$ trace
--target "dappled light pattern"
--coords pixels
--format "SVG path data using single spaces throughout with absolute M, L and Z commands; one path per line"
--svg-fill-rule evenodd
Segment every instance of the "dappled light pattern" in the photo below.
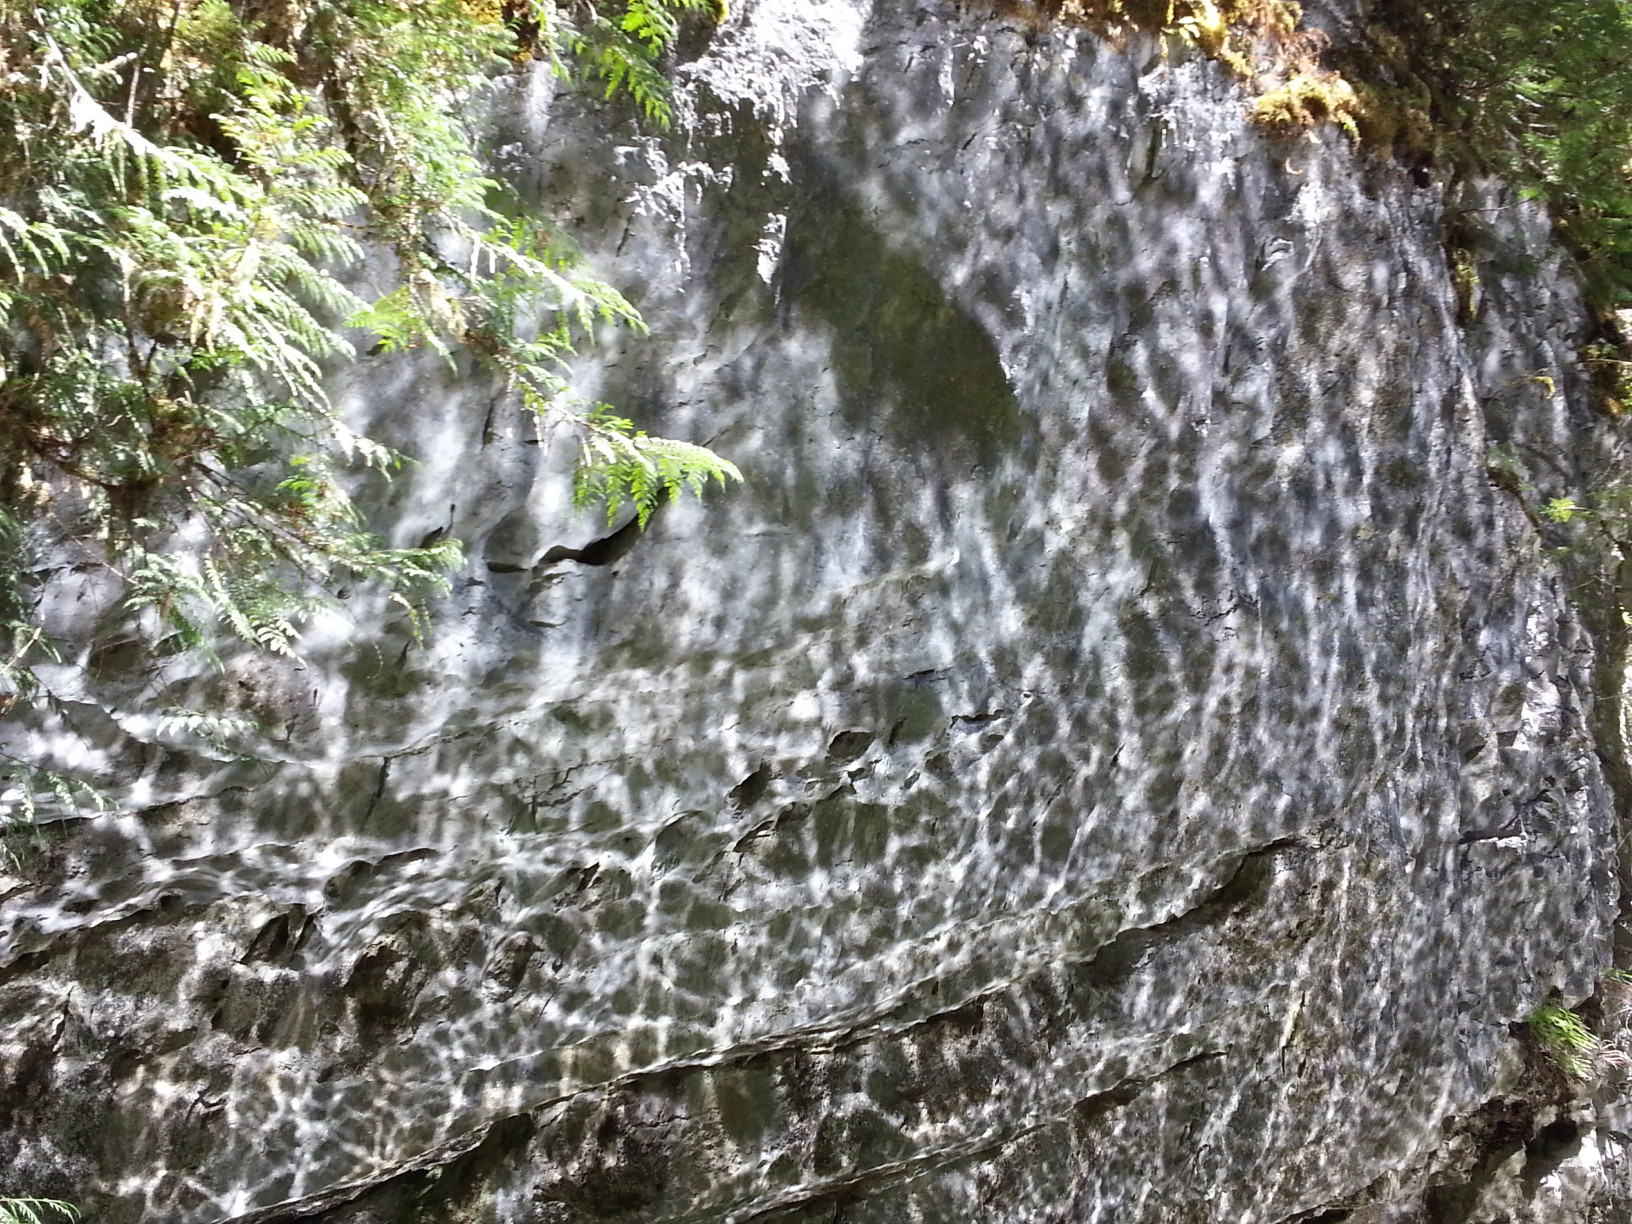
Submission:
M 655 334 L 585 358 L 580 382 L 663 434 L 705 441 L 745 470 L 740 491 L 663 510 L 646 535 L 589 555 L 619 527 L 569 514 L 563 439 L 543 439 L 487 385 L 437 366 L 365 365 L 342 390 L 360 424 L 423 461 L 386 494 L 407 544 L 448 529 L 471 542 L 472 561 L 424 634 L 359 592 L 366 642 L 321 627 L 301 669 L 239 658 L 219 676 L 112 662 L 60 674 L 80 754 L 137 787 L 141 811 L 69 824 L 19 846 L 0 929 L 0 1190 L 73 1197 L 98 1224 L 325 1218 L 350 1221 L 1034 1221 L 1255 1224 L 1421 1192 L 1447 1129 L 1513 1086 L 1512 1026 L 1552 990 L 1580 999 L 1605 961 L 1614 890 L 1612 809 L 1590 739 L 1593 647 L 1535 524 L 1486 474 L 1490 445 L 1520 446 L 1555 483 L 1592 464 L 1599 443 L 1568 356 L 1577 307 L 1534 209 L 1495 209 L 1481 318 L 1463 332 L 1440 234 L 1441 196 L 1329 135 L 1273 144 L 1247 128 L 1238 84 L 1219 66 L 1136 39 L 1120 50 L 935 4 L 747 2 L 681 78 L 678 134 L 602 136 L 604 117 L 542 76 L 506 102 L 499 144 L 646 314 Z M 224 699 L 263 726 L 250 763 L 162 739 L 120 716 L 141 691 L 168 706 Z M 98 598 L 65 569 L 53 588 L 65 608 Z

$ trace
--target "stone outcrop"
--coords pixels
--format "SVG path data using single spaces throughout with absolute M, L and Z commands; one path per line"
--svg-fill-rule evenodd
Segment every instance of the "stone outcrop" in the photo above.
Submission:
M 1250 128 L 1239 83 L 1206 58 L 1138 37 L 1120 47 L 937 0 L 739 0 L 724 28 L 695 34 L 676 70 L 680 123 L 661 138 L 538 75 L 496 99 L 496 157 L 644 310 L 651 338 L 609 337 L 580 363 L 580 392 L 733 458 L 748 480 L 726 495 L 668 505 L 645 533 L 571 514 L 570 450 L 469 370 L 369 359 L 338 386 L 357 424 L 421 460 L 376 507 L 407 544 L 451 530 L 472 555 L 425 631 L 371 593 L 313 629 L 303 664 L 232 657 L 221 674 L 143 659 L 110 628 L 106 587 L 66 563 L 46 593 L 62 632 L 83 645 L 54 675 L 62 719 L 33 742 L 105 777 L 125 812 L 51 824 L 0 886 L 0 1193 L 60 1194 L 100 1224 L 326 1221 L 1232 1224 L 1611 1220 L 1628 1193 L 1625 1107 L 1570 1085 L 1525 1040 L 1523 1018 L 1547 998 L 1620 1006 L 1602 983 L 1618 913 L 1616 614 L 1565 529 L 1536 521 L 1494 457 L 1517 457 L 1546 493 L 1578 492 L 1615 452 L 1576 359 L 1587 321 L 1544 216 L 1506 195 L 1355 152 L 1337 132 L 1273 141 Z M 243 758 L 188 739 L 139 711 L 213 704 L 260 725 Z M 1459 291 L 1442 239 L 1453 213 L 1479 269 L 1477 302 Z

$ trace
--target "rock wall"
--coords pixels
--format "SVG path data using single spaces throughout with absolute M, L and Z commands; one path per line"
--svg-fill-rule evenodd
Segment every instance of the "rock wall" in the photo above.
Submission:
M 1617 919 L 1617 816 L 1593 734 L 1615 724 L 1608 640 L 1590 636 L 1546 530 L 1487 471 L 1495 447 L 1563 493 L 1614 451 L 1574 359 L 1585 317 L 1544 217 L 1508 197 L 1358 154 L 1335 132 L 1273 142 L 1247 126 L 1241 89 L 1217 64 L 1137 37 L 1121 48 L 937 0 L 746 0 L 678 66 L 680 124 L 662 139 L 537 75 L 497 99 L 498 158 L 646 312 L 651 338 L 610 337 L 580 365 L 580 392 L 735 459 L 748 481 L 727 495 L 667 506 L 645 534 L 570 513 L 570 439 L 548 436 L 471 370 L 366 360 L 339 387 L 356 423 L 423 461 L 380 499 L 405 544 L 453 530 L 473 556 L 425 632 L 366 591 L 313 629 L 303 665 L 233 657 L 222 675 L 144 657 L 113 630 L 96 572 L 64 564 L 46 591 L 55 618 L 84 648 L 55 673 L 61 723 L 11 735 L 101 774 L 127 799 L 125 814 L 64 821 L 26 843 L 0 897 L 0 1192 L 61 1194 L 100 1224 L 289 1220 L 374 1221 L 1217 1224 L 1612 1219 L 1627 1126 L 1610 1096 L 1588 1103 L 1526 1050 L 1520 1022 L 1540 1001 L 1594 993 Z M 238 760 L 137 711 L 211 703 L 255 717 L 264 732 Z M 1478 302 L 1459 297 L 1441 237 L 1452 209 L 1478 249 Z

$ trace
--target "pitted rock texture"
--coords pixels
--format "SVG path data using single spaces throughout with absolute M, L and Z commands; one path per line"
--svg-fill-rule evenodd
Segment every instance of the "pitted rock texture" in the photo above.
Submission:
M 109 1224 L 321 1217 L 350 1221 L 1212 1222 L 1465 1220 L 1601 1210 L 1619 1149 L 1617 1114 L 1541 1097 L 1515 1028 L 1538 1002 L 1593 993 L 1617 915 L 1616 816 L 1596 753 L 1605 647 L 1583 628 L 1547 529 L 1488 474 L 1493 447 L 1519 454 L 1552 493 L 1574 490 L 1615 448 L 1574 360 L 1585 318 L 1544 218 L 1490 186 L 1449 191 L 1322 135 L 1276 143 L 1249 129 L 1239 84 L 1207 60 L 1139 38 L 1120 48 L 937 1 L 744 0 L 677 71 L 680 124 L 661 139 L 538 76 L 497 99 L 495 155 L 643 308 L 651 338 L 610 337 L 580 365 L 580 391 L 736 460 L 748 482 L 726 495 L 668 506 L 645 534 L 570 514 L 570 438 L 548 436 L 471 371 L 366 361 L 339 386 L 355 422 L 420 459 L 378 506 L 407 544 L 452 530 L 473 554 L 421 639 L 376 595 L 313 630 L 303 667 L 233 658 L 222 676 L 141 661 L 97 629 L 108 592 L 65 566 L 49 594 L 85 646 L 55 677 L 65 713 L 53 750 L 103 772 L 131 810 L 53 827 L 5 884 L 0 969 L 0 1191 L 61 1194 Z M 179 742 L 133 711 L 210 702 L 257 719 L 251 761 Z M 1478 314 L 1463 321 L 1441 234 L 1454 207 L 1483 244 Z M 1570 1159 L 1589 1190 L 1548 1200 Z

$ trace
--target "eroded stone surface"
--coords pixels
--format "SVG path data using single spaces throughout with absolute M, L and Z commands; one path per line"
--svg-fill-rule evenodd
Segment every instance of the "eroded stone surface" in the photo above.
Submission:
M 1486 472 L 1491 446 L 1515 447 L 1548 487 L 1568 491 L 1608 448 L 1571 356 L 1582 314 L 1543 221 L 1522 206 L 1484 213 L 1480 314 L 1463 327 L 1441 240 L 1445 194 L 1325 136 L 1274 144 L 1248 130 L 1237 84 L 1203 59 L 1024 28 L 938 3 L 748 1 L 680 73 L 681 126 L 660 141 L 539 80 L 501 103 L 499 154 L 643 308 L 654 335 L 586 355 L 579 381 L 660 432 L 710 442 L 749 477 L 728 496 L 666 508 L 643 537 L 570 515 L 568 452 L 467 371 L 365 363 L 342 390 L 356 421 L 424 462 L 385 495 L 403 543 L 454 530 L 473 556 L 423 642 L 385 605 L 351 597 L 371 634 L 319 626 L 302 670 L 244 658 L 220 677 L 142 672 L 104 640 L 58 678 L 83 738 L 66 746 L 133 787 L 136 811 L 57 830 L 7 886 L 0 953 L 0 1191 L 63 1194 L 109 1223 L 318 1216 L 349 1221 L 1091 1221 L 1472 1220 L 1495 1174 L 1449 1217 L 1509 1114 L 1540 1134 L 1559 1111 L 1519 1101 L 1522 1058 L 1510 1028 L 1550 992 L 1582 999 L 1607 961 L 1616 900 L 1615 819 L 1590 732 L 1595 654 L 1538 528 Z M 123 710 L 203 703 L 205 693 L 261 721 L 260 763 L 214 759 Z M 107 593 L 63 573 L 51 596 L 88 627 Z M 1577 1129 L 1608 1152 L 1618 1141 L 1589 1117 Z

